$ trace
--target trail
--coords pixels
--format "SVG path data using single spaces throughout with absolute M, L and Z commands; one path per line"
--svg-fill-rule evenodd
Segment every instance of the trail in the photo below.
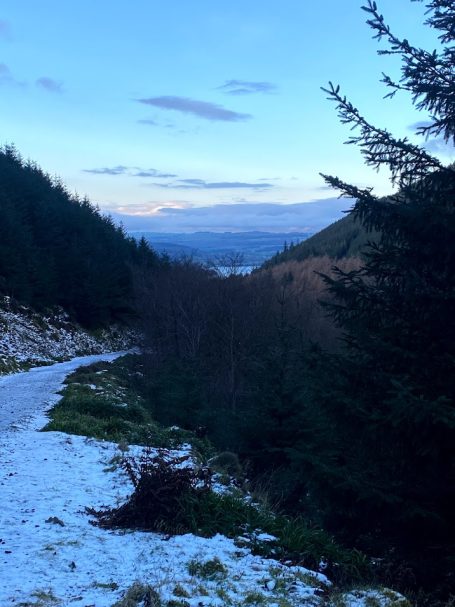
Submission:
M 41 414 L 54 405 L 59 399 L 57 392 L 61 389 L 64 378 L 78 367 L 91 364 L 98 361 L 111 361 L 127 352 L 114 352 L 105 354 L 78 357 L 66 362 L 34 368 L 28 371 L 0 378 L 0 432 L 11 428 L 25 427 L 34 415 Z
M 324 575 L 299 567 L 288 567 L 277 561 L 253 555 L 250 550 L 221 535 L 207 539 L 189 534 L 171 537 L 156 533 L 109 531 L 91 525 L 85 508 L 119 504 L 133 489 L 122 470 L 112 468 L 112 457 L 120 453 L 115 444 L 57 432 L 39 432 L 47 420 L 45 413 L 60 398 L 57 394 L 66 375 L 79 366 L 102 360 L 112 360 L 126 352 L 88 356 L 6 377 L 0 380 L 0 607 L 112 607 L 135 581 L 148 584 L 161 595 L 162 605 L 187 605 L 191 607 L 221 607 L 226 604 L 239 607 L 258 593 L 264 596 L 264 606 L 279 607 L 286 596 L 288 607 L 317 607 L 325 602 L 319 594 L 321 583 L 325 588 L 328 582 Z M 202 563 L 216 558 L 222 563 L 226 573 L 218 579 L 204 578 L 190 571 L 190 562 Z M 141 448 L 132 446 L 130 453 L 138 453 Z M 348 606 L 367 607 L 356 601 Z M 174 453 L 179 456 L 189 453 L 181 450 Z

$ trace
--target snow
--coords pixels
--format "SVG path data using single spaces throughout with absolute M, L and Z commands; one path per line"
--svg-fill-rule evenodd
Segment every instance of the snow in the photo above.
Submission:
M 62 309 L 56 309 L 46 314 L 38 314 L 29 308 L 13 303 L 9 297 L 1 297 L 0 302 L 0 373 L 15 371 L 31 365 L 44 364 L 88 354 L 98 354 L 108 351 L 127 349 L 138 342 L 138 335 L 133 331 L 114 326 L 109 329 L 98 332 L 96 336 L 70 321 L 68 316 Z
M 108 531 L 92 525 L 84 508 L 119 504 L 133 489 L 124 473 L 110 465 L 112 458 L 120 453 L 115 444 L 57 432 L 38 432 L 46 422 L 45 412 L 58 398 L 56 392 L 65 376 L 78 366 L 102 359 L 110 360 L 122 353 L 113 354 L 86 357 L 0 379 L 0 490 L 2 506 L 0 512 L 0 606 L 28 605 L 66 607 L 111 607 L 135 581 L 146 584 L 158 592 L 163 601 L 183 601 L 191 607 L 253 604 L 257 597 L 271 607 L 282 605 L 284 596 L 289 606 L 322 605 L 321 588 L 329 588 L 329 582 L 323 574 L 253 555 L 247 547 L 240 547 L 232 540 L 220 535 L 208 539 L 189 534 L 172 537 L 137 531 Z M 222 563 L 221 572 L 205 578 L 188 567 L 191 562 L 204 563 L 215 559 Z M 353 595 L 349 607 L 361 607 L 363 597 Z M 183 450 L 172 452 L 176 456 L 187 454 L 188 445 Z M 141 448 L 133 446 L 131 453 L 138 453 Z
M 29 417 L 52 407 L 61 398 L 55 393 L 62 388 L 62 383 L 66 376 L 81 365 L 87 365 L 102 360 L 112 360 L 127 353 L 123 351 L 108 354 L 94 355 L 74 358 L 70 361 L 55 364 L 51 366 L 43 366 L 34 368 L 29 371 L 8 376 L 0 377 L 0 431 L 13 424 L 17 427 L 21 427 Z M 47 421 L 42 417 L 41 426 Z
M 45 412 L 58 398 L 55 394 L 66 374 L 82 364 L 87 364 L 103 358 L 109 360 L 120 354 L 85 357 L 0 379 L 0 412 L 2 423 L 0 438 L 0 492 L 2 496 L 0 521 L 0 605 L 11 605 L 36 601 L 39 596 L 57 597 L 60 607 L 73 605 L 103 607 L 111 606 L 136 580 L 154 587 L 165 600 L 178 599 L 172 594 L 179 583 L 191 597 L 184 599 L 192 606 L 203 604 L 222 605 L 219 588 L 240 602 L 253 589 L 271 596 L 271 568 L 275 569 L 275 578 L 282 571 L 292 588 L 295 601 L 309 600 L 309 604 L 319 604 L 318 586 L 295 578 L 296 574 L 312 573 L 302 568 L 288 568 L 275 561 L 252 555 L 247 549 L 237 547 L 233 540 L 219 535 L 210 539 L 189 535 L 170 537 L 154 533 L 117 531 L 110 532 L 91 525 L 84 508 L 118 504 L 132 489 L 124 474 L 109 467 L 110 460 L 119 452 L 115 444 L 54 432 L 37 432 L 46 422 Z M 187 571 L 190 561 L 206 562 L 217 557 L 226 569 L 225 579 L 198 579 Z M 188 453 L 183 450 L 174 455 Z

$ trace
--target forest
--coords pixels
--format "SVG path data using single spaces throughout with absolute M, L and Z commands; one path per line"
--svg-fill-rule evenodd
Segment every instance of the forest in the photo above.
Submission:
M 276 257 L 260 271 L 244 278 L 233 275 L 221 280 L 202 267 L 183 261 L 155 271 L 139 282 L 138 303 L 149 350 L 146 354 L 148 400 L 157 418 L 207 434 L 218 447 L 238 453 L 258 483 L 266 483 L 268 495 L 286 511 L 302 514 L 308 521 L 333 533 L 340 542 L 375 556 L 385 577 L 392 575 L 395 587 L 431 590 L 431 599 L 421 599 L 421 604 L 433 604 L 454 593 L 455 543 L 455 374 L 455 324 L 453 320 L 455 288 L 455 168 L 432 156 L 425 148 L 371 124 L 331 82 L 323 91 L 336 106 L 341 122 L 351 127 L 350 143 L 359 147 L 368 166 L 389 170 L 394 194 L 378 198 L 370 188 L 360 188 L 334 176 L 324 175 L 325 182 L 355 202 L 350 215 L 309 240 Z M 415 48 L 392 32 L 372 0 L 364 7 L 375 38 L 387 44 L 378 53 L 402 58 L 401 79 L 397 82 L 383 75 L 387 98 L 403 92 L 410 94 L 414 107 L 432 118 L 417 128 L 422 137 L 437 137 L 451 145 L 455 141 L 454 6 L 449 0 L 428 1 L 427 25 L 436 31 L 443 48 L 437 53 Z
M 39 310 L 52 306 L 60 306 L 82 325 L 91 328 L 101 327 L 113 322 L 126 322 L 133 314 L 132 283 L 132 266 L 156 263 L 157 257 L 145 243 L 126 237 L 125 233 L 85 198 L 81 199 L 69 193 L 60 179 L 51 177 L 34 163 L 23 160 L 15 147 L 6 145 L 0 151 L 0 293 Z
M 116 321 L 139 325 L 144 335 L 142 393 L 154 418 L 166 425 L 175 424 L 211 441 L 218 450 L 236 453 L 252 480 L 283 513 L 302 516 L 314 527 L 326 530 L 342 544 L 363 552 L 376 561 L 380 579 L 405 592 L 411 589 L 419 605 L 445 604 L 455 592 L 455 322 L 455 169 L 417 144 L 370 124 L 335 84 L 329 83 L 324 90 L 344 123 L 353 129 L 349 143 L 358 145 L 368 166 L 389 170 L 394 194 L 378 198 L 370 188 L 360 188 L 325 174 L 326 183 L 355 202 L 349 216 L 245 277 L 234 272 L 226 277 L 188 258 L 174 261 L 156 255 L 144 241 L 137 243 L 87 201 L 69 194 L 61 182 L 20 157 L 13 147 L 5 147 L 0 155 L 0 291 L 36 308 L 60 305 L 83 325 L 94 328 Z M 387 45 L 380 53 L 398 55 L 402 62 L 401 80 L 382 77 L 389 97 L 408 92 L 415 108 L 432 118 L 417 130 L 421 135 L 455 143 L 454 3 L 450 0 L 428 1 L 427 25 L 437 32 L 443 49 L 435 53 L 414 47 L 405 39 L 399 39 L 385 23 L 374 1 L 363 7 L 375 37 Z

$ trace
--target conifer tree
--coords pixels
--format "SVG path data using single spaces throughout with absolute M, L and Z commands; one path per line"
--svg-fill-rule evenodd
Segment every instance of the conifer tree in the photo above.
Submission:
M 297 462 L 309 464 L 313 480 L 312 494 L 324 515 L 325 523 L 364 547 L 369 537 L 370 549 L 394 550 L 410 557 L 420 576 L 449 576 L 455 552 L 455 375 L 455 166 L 446 166 L 424 148 L 370 123 L 331 82 L 325 91 L 336 104 L 341 122 L 351 126 L 355 134 L 346 142 L 360 147 L 366 163 L 375 168 L 388 167 L 396 193 L 386 198 L 377 198 L 371 188 L 361 189 L 332 176 L 324 175 L 326 182 L 354 200 L 353 215 L 370 232 L 376 231 L 381 235 L 367 247 L 364 267 L 348 273 L 337 269 L 335 278 L 324 277 L 333 300 L 326 306 L 343 331 L 345 346 L 342 355 L 329 359 L 330 382 L 323 380 L 313 389 L 310 404 L 303 413 L 300 443 L 293 456 Z M 372 0 L 363 7 L 375 37 L 387 45 L 379 54 L 400 56 L 403 70 L 398 83 L 383 75 L 389 98 L 402 91 L 409 93 L 415 108 L 429 114 L 429 121 L 418 128 L 418 133 L 428 137 L 437 137 L 452 145 L 455 141 L 455 3 L 451 0 L 426 1 L 428 26 L 437 30 L 442 49 L 428 53 L 395 35 Z

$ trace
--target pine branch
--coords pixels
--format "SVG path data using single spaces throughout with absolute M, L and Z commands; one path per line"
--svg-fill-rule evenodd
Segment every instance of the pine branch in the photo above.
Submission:
M 384 73 L 382 81 L 391 91 L 385 97 L 393 97 L 398 90 L 404 90 L 412 93 L 413 102 L 418 110 L 428 111 L 433 116 L 433 124 L 426 129 L 426 133 L 437 136 L 442 134 L 446 141 L 455 140 L 455 113 L 454 92 L 455 88 L 454 49 L 446 48 L 439 54 L 436 50 L 429 52 L 412 46 L 407 39 L 401 39 L 394 35 L 377 8 L 376 2 L 368 0 L 368 4 L 361 8 L 371 16 L 367 21 L 368 25 L 376 32 L 373 37 L 378 40 L 386 39 L 391 48 L 377 51 L 381 55 L 401 55 L 403 63 L 401 80 L 397 83 Z M 428 4 L 428 12 L 435 12 L 427 21 L 432 27 L 440 29 L 444 32 L 439 38 L 444 42 L 448 42 L 453 38 L 455 27 L 455 10 L 453 0 L 435 0 Z
M 387 165 L 391 172 L 392 183 L 397 184 L 401 187 L 417 181 L 432 171 L 443 169 L 443 165 L 434 157 L 418 146 L 410 142 L 407 138 L 395 139 L 389 131 L 373 126 L 360 114 L 359 110 L 340 93 L 340 87 L 329 82 L 329 88 L 321 88 L 328 95 L 328 99 L 336 102 L 340 121 L 345 124 L 351 124 L 351 130 L 359 129 L 361 134 L 349 138 L 345 143 L 350 144 L 355 144 L 359 146 L 367 164 L 378 170 L 383 164 Z

